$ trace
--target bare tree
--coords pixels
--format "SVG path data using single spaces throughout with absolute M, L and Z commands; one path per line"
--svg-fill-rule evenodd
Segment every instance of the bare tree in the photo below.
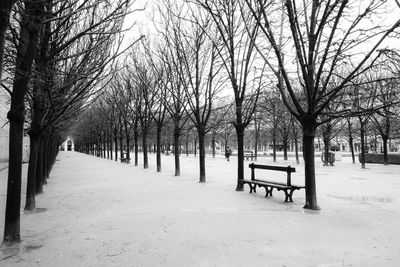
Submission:
M 168 91 L 166 105 L 167 111 L 173 123 L 174 154 L 175 168 L 175 176 L 180 176 L 180 138 L 184 127 L 189 118 L 186 113 L 187 108 L 186 107 L 184 88 L 186 86 L 181 76 L 184 70 L 184 65 L 182 56 L 180 54 L 179 47 L 176 45 L 179 39 L 180 24 L 181 20 L 177 18 L 182 17 L 182 6 L 172 4 L 170 1 L 165 1 L 164 6 L 158 6 L 161 16 L 161 25 L 162 29 L 157 31 L 162 38 L 166 48 L 163 53 L 159 55 L 161 61 L 162 61 L 169 76 L 168 80 L 164 80 L 164 89 Z
M 298 145 L 298 141 L 300 134 L 301 131 L 299 126 L 295 118 L 292 118 L 291 121 L 292 136 L 294 143 L 295 149 L 295 153 L 296 163 L 299 164 L 300 162 L 299 158 L 299 154 L 298 152 L 299 150 Z
M 179 62 L 182 66 L 174 65 L 175 69 L 179 70 L 178 75 L 182 82 L 185 96 L 184 100 L 187 104 L 188 108 L 186 111 L 189 118 L 196 129 L 198 135 L 199 147 L 199 163 L 200 175 L 199 182 L 206 182 L 205 157 L 205 136 L 210 129 L 208 124 L 213 110 L 213 103 L 216 99 L 216 97 L 221 88 L 222 81 L 222 77 L 218 75 L 222 66 L 216 60 L 217 54 L 216 49 L 212 42 L 207 38 L 207 31 L 209 31 L 209 16 L 201 14 L 202 10 L 195 9 L 196 15 L 196 23 L 189 22 L 187 23 L 180 22 L 180 31 L 174 30 L 175 34 L 174 45 L 177 49 L 177 54 L 180 58 Z M 193 18 L 195 14 L 191 14 Z
M 281 114 L 283 110 L 283 106 L 280 98 L 279 93 L 274 90 L 273 91 L 264 93 L 261 101 L 260 106 L 264 111 L 267 115 L 263 119 L 266 124 L 269 125 L 271 133 L 272 141 L 272 146 L 273 152 L 272 154 L 273 158 L 273 162 L 276 162 L 277 143 L 278 137 L 278 129 L 280 124 Z
M 321 114 L 321 120 L 326 121 L 325 123 L 320 126 L 320 130 L 322 137 L 324 145 L 323 158 L 323 165 L 326 166 L 333 165 L 333 159 L 329 160 L 331 147 L 331 140 L 341 132 L 343 128 L 342 119 L 341 117 L 332 117 L 336 110 L 339 110 L 341 105 L 343 105 L 343 95 L 337 99 L 329 104 L 324 111 L 327 114 Z
M 60 7 L 58 2 L 54 5 L 52 1 L 47 1 L 45 8 L 46 14 L 43 30 L 40 38 L 39 51 L 36 57 L 32 93 L 31 126 L 28 132 L 30 137 L 31 149 L 28 174 L 27 196 L 25 210 L 35 211 L 35 194 L 42 193 L 45 180 L 45 173 L 41 168 L 41 154 L 43 139 L 48 128 L 58 121 L 69 120 L 70 113 L 74 114 L 86 106 L 86 101 L 94 95 L 95 89 L 104 79 L 105 67 L 118 55 L 119 51 L 112 51 L 115 39 L 115 35 L 121 31 L 123 18 L 126 13 L 126 1 L 121 1 L 115 6 L 110 6 L 106 3 L 97 2 L 97 7 L 104 6 L 103 13 L 91 12 L 89 17 L 86 12 L 96 7 L 82 7 L 82 11 L 73 12 L 76 6 Z M 59 25 L 68 25 L 71 20 L 77 17 L 71 17 L 71 13 L 84 19 L 74 27 L 65 29 Z M 103 131 L 98 133 L 101 141 L 105 140 Z M 58 15 L 64 15 L 61 22 L 54 18 Z M 65 30 L 66 34 L 62 34 Z
M 162 135 L 162 131 L 165 125 L 169 122 L 169 118 L 167 116 L 167 91 L 164 86 L 169 83 L 170 73 L 168 72 L 169 68 L 164 68 L 164 63 L 160 62 L 155 63 L 154 60 L 151 60 L 154 71 L 157 76 L 159 81 L 155 85 L 153 94 L 157 97 L 157 101 L 155 101 L 153 116 L 154 123 L 156 124 L 156 156 L 157 172 L 161 172 L 162 167 L 161 158 Z M 161 55 L 164 52 L 160 51 Z
M 102 4 L 76 1 L 65 2 L 41 1 L 30 0 L 25 2 L 19 34 L 20 39 L 16 63 L 13 91 L 11 95 L 11 107 L 8 116 L 10 123 L 9 187 L 7 197 L 5 232 L 3 244 L 11 244 L 19 241 L 19 227 L 22 151 L 22 137 L 25 105 L 24 100 L 30 81 L 33 89 L 31 96 L 32 107 L 31 111 L 32 126 L 30 130 L 31 145 L 35 152 L 31 154 L 28 176 L 27 198 L 26 209 L 35 210 L 34 194 L 40 192 L 51 167 L 51 163 L 55 158 L 54 146 L 58 146 L 61 137 L 60 131 L 65 129 L 61 124 L 74 121 L 74 117 L 85 109 L 85 100 L 93 94 L 92 89 L 102 81 L 101 74 L 117 52 L 113 50 L 114 34 L 120 31 L 122 24 L 122 20 L 127 10 L 129 1 L 122 0 L 115 4 L 104 3 L 104 13 L 94 11 Z M 31 74 L 33 60 L 36 55 L 34 80 L 31 80 Z M 85 18 L 74 24 L 70 21 L 78 18 L 79 14 Z M 35 53 L 40 39 L 39 52 Z
M 396 117 L 396 110 L 398 110 L 399 96 L 398 87 L 399 79 L 400 79 L 399 74 L 392 70 L 396 67 L 391 67 L 398 64 L 398 58 L 394 61 L 387 57 L 383 57 L 383 60 L 370 71 L 372 78 L 371 84 L 376 91 L 375 98 L 375 102 L 383 108 L 376 110 L 372 117 L 372 120 L 383 142 L 383 161 L 386 166 L 388 163 L 388 141 L 392 136 L 394 132 L 394 125 L 397 120 Z
M 8 182 L 7 189 L 7 197 L 4 234 L 3 239 L 3 245 L 10 246 L 16 243 L 20 242 L 20 210 L 21 188 L 22 152 L 23 127 L 25 119 L 25 105 L 24 101 L 31 75 L 32 64 L 34 59 L 39 38 L 39 35 L 44 17 L 44 1 L 38 0 L 27 0 L 25 3 L 25 9 L 22 18 L 16 63 L 10 110 L 7 116 L 10 122 L 9 157 Z
M 169 96 L 167 88 L 170 84 L 170 80 L 173 74 L 171 68 L 162 59 L 167 52 L 167 48 L 161 43 L 150 42 L 150 40 L 145 40 L 147 41 L 143 41 L 143 48 L 145 52 L 145 56 L 148 63 L 151 67 L 157 81 L 154 86 L 155 87 L 150 88 L 155 97 L 154 106 L 154 111 L 152 112 L 153 120 L 155 124 L 156 128 L 156 158 L 157 172 L 161 172 L 162 166 L 161 160 L 162 146 L 162 131 L 169 121 L 167 109 L 168 99 Z
M 280 139 L 282 143 L 283 157 L 284 160 L 288 160 L 288 154 L 289 144 L 291 133 L 291 129 L 292 123 L 291 121 L 293 118 L 289 112 L 285 109 L 283 109 L 279 114 L 278 124 L 277 127 L 279 134 Z
M 284 0 L 285 12 L 281 13 L 280 9 L 281 3 L 274 3 L 264 0 L 245 0 L 246 4 L 260 28 L 264 42 L 258 45 L 258 50 L 275 74 L 278 80 L 281 75 L 285 86 L 278 86 L 284 103 L 289 110 L 302 126 L 303 134 L 303 155 L 305 162 L 306 203 L 304 208 L 315 210 L 319 209 L 317 201 L 315 175 L 314 144 L 315 132 L 318 126 L 324 123 L 319 117 L 328 104 L 338 96 L 354 77 L 359 75 L 374 62 L 379 55 L 376 51 L 382 44 L 383 40 L 400 25 L 400 20 L 395 21 L 392 25 L 385 25 L 376 21 L 370 24 L 370 19 L 379 17 L 379 13 L 384 12 L 386 3 L 382 1 L 370 1 L 361 3 L 357 1 L 304 1 L 300 3 L 294 0 Z M 279 19 L 279 15 L 285 18 L 284 30 L 279 32 Z M 263 49 L 267 43 L 267 52 L 271 47 L 275 55 L 274 60 Z M 331 87 L 332 78 L 341 77 L 341 82 Z M 282 32 L 286 40 L 285 46 L 281 46 L 278 40 L 282 37 Z M 296 64 L 284 64 L 289 59 Z M 345 76 L 340 73 L 343 69 L 347 70 Z M 302 91 L 301 95 L 295 92 Z
M 244 179 L 244 133 L 246 128 L 251 122 L 259 96 L 260 91 L 260 87 L 252 88 L 249 83 L 253 77 L 263 76 L 264 68 L 260 69 L 253 68 L 256 64 L 255 48 L 254 41 L 258 37 L 259 26 L 248 13 L 241 11 L 240 1 L 236 0 L 229 0 L 207 1 L 196 0 L 195 2 L 206 10 L 210 14 L 216 30 L 218 34 L 218 38 L 213 40 L 219 56 L 222 59 L 224 68 L 229 78 L 233 91 L 234 96 L 236 113 L 234 125 L 237 134 L 238 160 L 237 185 L 235 190 L 242 191 L 244 187 L 243 183 L 240 181 Z
M 150 64 L 144 60 L 139 59 L 140 54 L 134 51 L 130 55 L 132 60 L 133 66 L 129 72 L 131 76 L 132 85 L 136 93 L 136 97 L 139 102 L 137 109 L 137 113 L 141 128 L 142 134 L 143 163 L 144 169 L 148 168 L 148 135 L 149 131 L 153 118 L 154 105 L 156 99 L 155 94 L 153 89 L 160 82 L 156 73 L 152 69 Z

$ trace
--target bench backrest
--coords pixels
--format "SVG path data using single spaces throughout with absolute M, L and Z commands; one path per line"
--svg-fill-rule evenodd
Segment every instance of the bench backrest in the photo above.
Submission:
M 249 163 L 249 168 L 251 168 L 251 180 L 255 180 L 255 169 L 261 169 L 279 171 L 283 171 L 287 173 L 287 185 L 291 186 L 291 173 L 296 171 L 294 167 L 288 166 L 287 167 L 279 166 L 263 165 L 251 163 L 250 165 Z

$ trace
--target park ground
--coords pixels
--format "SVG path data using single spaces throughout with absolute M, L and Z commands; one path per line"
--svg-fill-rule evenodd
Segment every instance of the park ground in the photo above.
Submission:
M 294 203 L 285 204 L 283 192 L 274 192 L 273 198 L 264 198 L 264 189 L 258 189 L 258 194 L 250 194 L 246 184 L 244 192 L 236 192 L 236 157 L 229 162 L 220 156 L 206 158 L 207 182 L 203 184 L 198 183 L 198 158 L 181 156 L 181 177 L 174 177 L 173 156 L 163 156 L 163 169 L 161 173 L 156 172 L 154 154 L 150 155 L 150 168 L 146 169 L 74 152 L 60 152 L 43 194 L 37 197 L 38 214 L 24 214 L 21 209 L 21 226 L 22 242 L 18 248 L 2 248 L 0 252 L 0 266 L 400 266 L 400 166 L 367 165 L 367 169 L 361 169 L 359 164 L 352 164 L 347 157 L 332 167 L 323 167 L 320 159 L 316 159 L 318 201 L 321 211 L 307 211 L 302 208 L 304 204 L 304 190 L 294 192 Z M 4 216 L 7 168 L 0 170 L 0 229 L 4 228 Z M 278 160 L 277 164 L 295 166 L 297 172 L 293 175 L 292 184 L 304 184 L 304 166 Z M 259 170 L 255 175 L 285 182 L 285 174 Z M 261 164 L 273 164 L 270 156 L 257 160 Z M 23 196 L 25 192 L 27 164 L 24 164 Z M 245 161 L 247 178 L 249 172 Z

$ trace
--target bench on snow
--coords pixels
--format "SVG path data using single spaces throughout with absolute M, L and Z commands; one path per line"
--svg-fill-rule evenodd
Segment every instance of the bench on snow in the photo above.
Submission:
M 130 159 L 127 157 L 127 153 L 123 153 L 121 158 L 120 159 L 121 163 L 125 163 L 129 164 L 130 163 Z
M 253 160 L 254 157 L 253 152 L 254 151 L 249 150 L 251 151 L 244 151 L 244 159 L 248 160 L 250 160 L 248 159 Z
M 120 158 L 121 163 L 125 163 L 129 164 L 130 163 L 130 159 L 122 157 L 123 158 Z
M 260 187 L 264 187 L 266 191 L 265 197 L 272 197 L 272 192 L 275 187 L 279 191 L 284 191 L 285 195 L 285 202 L 293 202 L 292 195 L 295 190 L 299 190 L 306 187 L 298 185 L 291 185 L 291 172 L 295 172 L 295 168 L 289 166 L 287 167 L 276 166 L 262 165 L 252 163 L 248 165 L 251 170 L 251 180 L 242 179 L 242 184 L 248 184 L 250 188 L 250 193 L 256 192 L 256 186 Z M 286 183 L 282 183 L 257 179 L 256 180 L 255 173 L 255 169 L 260 169 L 278 171 L 287 172 L 287 179 Z

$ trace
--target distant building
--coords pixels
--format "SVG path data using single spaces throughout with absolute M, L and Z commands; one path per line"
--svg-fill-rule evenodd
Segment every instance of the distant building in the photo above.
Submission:
M 72 138 L 71 137 L 67 137 L 67 138 L 61 146 L 60 149 L 62 151 L 74 151 L 74 142 Z

